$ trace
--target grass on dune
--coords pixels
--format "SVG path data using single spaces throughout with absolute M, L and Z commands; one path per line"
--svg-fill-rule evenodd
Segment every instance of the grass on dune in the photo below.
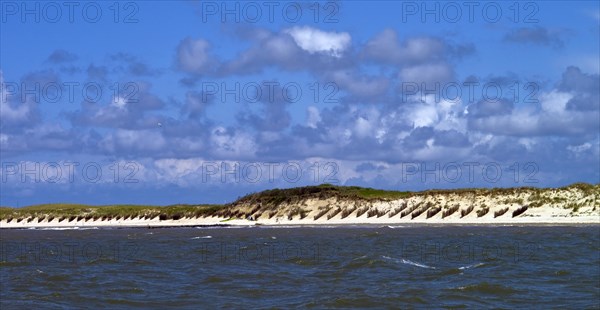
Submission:
M 250 203 L 275 206 L 285 202 L 289 203 L 294 201 L 298 201 L 307 198 L 317 198 L 324 199 L 333 197 L 354 199 L 375 200 L 389 200 L 406 197 L 410 196 L 411 192 L 391 191 L 353 186 L 337 186 L 330 184 L 323 184 L 318 186 L 310 186 L 282 189 L 274 189 L 248 195 L 234 202 L 234 204 L 246 203 Z
M 163 206 L 143 205 L 114 205 L 94 206 L 78 204 L 42 204 L 19 208 L 0 208 L 0 220 L 32 218 L 55 218 L 59 219 L 70 220 L 74 217 L 79 217 L 87 219 L 113 219 L 143 217 L 150 218 L 161 217 L 161 219 L 167 219 L 189 217 L 209 216 L 221 208 L 221 205 L 186 205 L 182 204 L 178 205 Z

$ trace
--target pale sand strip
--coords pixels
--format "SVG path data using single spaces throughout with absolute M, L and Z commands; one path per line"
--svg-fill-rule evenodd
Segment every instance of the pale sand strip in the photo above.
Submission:
M 49 222 L 44 220 L 38 223 L 36 219 L 28 223 L 25 219 L 18 223 L 14 220 L 9 223 L 0 220 L 0 228 L 58 228 L 121 227 L 167 227 L 190 226 L 208 226 L 221 225 L 242 226 L 265 225 L 269 226 L 286 225 L 374 225 L 423 224 L 488 225 L 550 224 L 570 225 L 585 224 L 595 224 L 600 225 L 600 215 L 595 214 L 571 216 L 560 212 L 534 212 L 530 214 L 513 218 L 510 210 L 506 214 L 495 218 L 492 211 L 483 217 L 477 217 L 474 213 L 463 218 L 453 215 L 443 219 L 437 215 L 427 220 L 424 214 L 414 219 L 409 216 L 402 218 L 398 215 L 392 218 L 385 216 L 379 218 L 373 217 L 367 218 L 366 214 L 359 217 L 351 215 L 341 220 L 339 215 L 329 220 L 325 216 L 315 221 L 311 216 L 303 219 L 295 218 L 291 220 L 284 218 L 261 219 L 254 221 L 243 219 L 236 219 L 228 220 L 224 218 L 213 217 L 199 218 L 183 218 L 179 220 L 161 220 L 157 218 L 148 220 L 138 218 L 123 220 L 106 220 L 72 221 L 64 220 L 59 223 L 57 218 Z

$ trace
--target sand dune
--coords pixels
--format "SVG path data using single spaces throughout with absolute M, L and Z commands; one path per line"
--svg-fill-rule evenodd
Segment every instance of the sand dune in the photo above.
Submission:
M 44 216 L 31 216 L 27 218 L 11 218 L 4 213 L 0 222 L 0 228 L 61 227 L 151 227 L 217 225 L 324 225 L 389 224 L 591 224 L 600 224 L 600 185 L 579 184 L 555 189 L 518 188 L 510 189 L 483 189 L 436 191 L 410 193 L 355 190 L 351 191 L 344 187 L 324 186 L 268 191 L 247 196 L 232 203 L 201 214 L 182 214 L 178 216 L 136 216 L 105 219 L 89 216 L 63 218 Z

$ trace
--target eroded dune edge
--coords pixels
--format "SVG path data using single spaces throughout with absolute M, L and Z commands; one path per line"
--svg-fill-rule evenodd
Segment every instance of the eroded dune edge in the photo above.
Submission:
M 95 206 L 68 204 L 39 205 L 22 208 L 0 208 L 0 228 L 101 227 L 150 227 L 228 225 L 331 225 L 384 224 L 600 224 L 600 184 L 593 185 L 579 183 L 560 188 L 533 188 L 529 187 L 513 188 L 442 190 L 415 192 L 386 191 L 366 188 L 326 185 L 270 190 L 248 195 L 226 205 L 187 205 L 153 206 L 125 205 Z

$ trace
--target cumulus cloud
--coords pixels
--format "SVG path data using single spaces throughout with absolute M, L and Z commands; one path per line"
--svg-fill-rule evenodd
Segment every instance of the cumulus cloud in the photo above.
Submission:
M 571 66 L 566 69 L 562 76 L 562 79 L 558 86 L 558 90 L 567 92 L 573 96 L 567 103 L 565 107 L 569 110 L 590 111 L 598 111 L 600 108 L 600 74 L 587 74 L 582 72 L 578 67 Z
M 542 92 L 538 96 L 539 104 L 529 104 L 516 107 L 511 103 L 505 100 L 494 102 L 488 102 L 482 101 L 468 108 L 469 128 L 475 130 L 501 135 L 518 136 L 522 137 L 529 136 L 555 136 L 596 135 L 600 124 L 597 113 L 589 113 L 599 109 L 598 83 L 600 80 L 597 75 L 583 74 L 578 67 L 569 67 L 563 74 L 561 80 L 554 89 Z
M 257 89 L 257 92 L 261 94 L 257 102 L 249 102 L 245 104 L 243 111 L 237 114 L 236 118 L 242 127 L 249 127 L 259 131 L 264 131 L 279 132 L 287 128 L 291 123 L 292 118 L 287 109 L 291 102 L 284 97 L 285 92 L 279 84 L 273 85 L 264 80 Z
M 321 120 L 321 118 L 320 113 L 318 108 L 314 106 L 309 106 L 307 109 L 307 115 L 306 126 L 312 128 L 317 128 L 318 124 Z
M 35 85 L 51 82 L 55 83 L 59 80 L 50 72 L 45 72 L 33 73 L 26 76 L 20 84 L 16 83 L 11 83 L 5 82 L 3 71 L 0 69 L 0 128 L 4 131 L 22 131 L 24 129 L 33 127 L 41 121 L 41 117 L 39 107 L 42 99 L 40 93 L 35 93 L 28 95 L 18 90 L 23 87 L 30 89 L 35 89 Z
M 364 52 L 367 57 L 371 59 L 397 64 L 413 63 L 417 63 L 442 60 L 445 56 L 444 54 L 445 48 L 444 43 L 438 39 L 427 37 L 419 37 L 406 39 L 405 41 L 401 42 L 395 30 L 391 29 L 386 29 L 376 36 L 366 44 Z
M 203 39 L 195 39 L 188 37 L 180 42 L 177 48 L 177 61 L 179 68 L 186 72 L 190 73 L 201 74 L 206 73 L 212 69 L 215 65 L 215 60 L 210 53 L 211 46 L 209 42 Z
M 504 37 L 504 41 L 508 42 L 524 44 L 532 44 L 548 46 L 554 47 L 558 48 L 563 46 L 564 44 L 563 40 L 561 39 L 560 32 L 550 30 L 544 27 L 537 26 L 528 28 L 524 27 L 514 29 L 507 33 Z
M 575 153 L 581 153 L 586 151 L 592 148 L 592 144 L 587 142 L 580 145 L 571 146 L 567 146 L 567 149 L 572 152 Z
M 106 81 L 109 74 L 109 70 L 108 70 L 107 66 L 99 65 L 98 66 L 92 63 L 87 67 L 86 72 L 89 79 L 89 80 L 96 81 L 104 82 Z
M 402 82 L 415 83 L 420 86 L 424 83 L 428 89 L 434 89 L 435 83 L 443 83 L 451 80 L 454 74 L 451 66 L 446 63 L 430 63 L 428 64 L 422 64 L 404 68 L 400 70 L 399 77 Z
M 473 130 L 477 130 L 491 133 L 497 135 L 504 135 L 525 137 L 526 136 L 560 136 L 579 135 L 589 133 L 592 128 L 598 128 L 599 124 L 597 117 L 588 113 L 576 112 L 570 112 L 566 110 L 566 104 L 570 100 L 571 95 L 555 91 L 547 93 L 540 94 L 540 103 L 539 107 L 531 106 L 522 107 L 515 109 L 509 114 L 491 115 L 487 117 L 479 118 L 473 118 L 469 120 L 469 128 Z
M 133 76 L 150 76 L 159 75 L 160 71 L 152 68 L 148 65 L 139 59 L 135 56 L 127 53 L 120 52 L 110 56 L 110 59 L 118 64 L 117 69 L 120 71 L 124 71 Z
M 482 99 L 476 103 L 472 104 L 467 107 L 467 114 L 471 117 L 476 118 L 509 114 L 511 113 L 514 106 L 513 102 L 509 100 L 505 99 L 490 101 Z
M 162 150 L 167 144 L 167 142 L 161 133 L 156 130 L 139 130 L 117 129 L 117 130 L 105 137 L 100 143 L 101 149 L 110 153 L 116 153 L 114 152 L 136 154 L 155 151 L 154 152 Z
M 181 110 L 182 114 L 192 119 L 198 119 L 204 116 L 207 108 L 214 100 L 213 98 L 209 98 L 205 93 L 193 91 L 188 91 L 185 96 L 185 102 Z
M 495 101 L 480 100 L 470 105 L 420 93 L 400 100 L 399 82 L 412 82 L 431 90 L 433 84 L 455 80 L 455 72 L 452 58 L 469 52 L 469 46 L 450 45 L 447 41 L 432 37 L 399 38 L 394 30 L 385 30 L 362 45 L 352 46 L 352 38 L 345 32 L 330 32 L 311 27 L 294 27 L 277 31 L 249 28 L 240 36 L 249 43 L 230 59 L 218 59 L 211 51 L 211 43 L 202 39 L 184 38 L 176 48 L 177 65 L 193 82 L 203 80 L 205 75 L 224 80 L 241 75 L 268 72 L 287 74 L 306 73 L 306 79 L 314 78 L 321 82 L 334 82 L 341 92 L 339 103 L 315 104 L 304 108 L 283 99 L 281 89 L 276 87 L 274 100 L 265 101 L 268 96 L 262 96 L 258 102 L 242 102 L 229 112 L 232 117 L 225 121 L 206 112 L 213 99 L 196 90 L 185 91 L 167 99 L 154 94 L 149 83 L 140 83 L 135 102 L 123 92 L 99 103 L 83 102 L 78 111 L 64 113 L 72 122 L 72 129 L 47 124 L 31 127 L 38 133 L 4 131 L 9 122 L 35 120 L 37 106 L 17 105 L 3 93 L 2 102 L 2 134 L 0 140 L 3 149 L 26 152 L 37 149 L 71 150 L 130 158 L 144 156 L 158 160 L 171 158 L 155 167 L 160 170 L 172 164 L 178 166 L 177 173 L 195 180 L 197 171 L 186 169 L 195 163 L 180 161 L 189 158 L 244 160 L 254 159 L 269 160 L 304 159 L 315 156 L 357 162 L 343 180 L 362 177 L 361 171 L 372 173 L 373 180 L 385 178 L 385 171 L 395 163 L 407 161 L 470 159 L 516 159 L 548 152 L 555 146 L 563 151 L 556 156 L 587 158 L 595 151 L 597 134 L 598 88 L 598 75 L 586 73 L 576 67 L 568 67 L 555 87 L 539 92 L 539 104 L 518 105 L 506 99 Z M 115 74 L 152 76 L 157 72 L 132 55 L 120 53 L 110 56 L 108 63 L 88 65 L 88 78 L 107 80 Z M 293 117 L 292 111 L 306 113 L 305 119 Z M 503 77 L 493 77 L 494 81 L 504 85 Z
M 381 76 L 370 76 L 346 70 L 334 70 L 336 71 L 331 71 L 324 74 L 324 79 L 334 82 L 337 87 L 348 92 L 362 100 L 369 99 L 375 99 L 379 96 L 384 95 L 388 90 L 391 82 L 388 78 Z
M 309 53 L 322 53 L 336 57 L 339 57 L 349 46 L 351 42 L 351 36 L 346 32 L 327 32 L 307 26 L 303 26 L 301 27 L 297 26 L 284 30 L 284 33 L 290 34 L 298 46 Z
M 350 47 L 350 42 L 346 43 L 343 39 L 335 39 L 331 42 L 325 42 L 320 34 L 327 36 L 331 35 L 336 38 L 341 34 L 323 32 L 313 28 L 308 28 L 315 36 L 305 36 L 303 28 L 298 28 L 297 30 L 285 29 L 279 32 L 270 32 L 263 29 L 253 29 L 261 35 L 247 36 L 251 43 L 250 47 L 240 52 L 235 58 L 223 61 L 217 72 L 217 76 L 227 76 L 237 74 L 250 74 L 259 73 L 268 68 L 275 68 L 287 71 L 304 71 L 316 73 L 332 70 L 349 66 L 351 62 L 346 52 Z M 292 37 L 293 33 L 297 38 Z
M 160 110 L 166 106 L 165 102 L 151 91 L 151 85 L 147 83 L 138 82 L 133 84 L 136 90 L 132 95 L 128 92 L 114 96 L 104 102 L 82 102 L 80 110 L 73 112 L 67 114 L 72 123 L 77 126 L 93 126 L 113 128 L 155 128 L 164 118 L 160 116 L 147 114 L 148 111 Z
M 255 41 L 253 46 L 242 52 L 234 59 L 224 62 L 221 66 L 219 70 L 220 75 L 243 74 L 249 74 L 261 72 L 265 67 L 278 66 L 290 70 L 299 70 L 306 62 L 301 50 L 290 36 L 274 33 L 270 33 L 267 35 L 261 36 Z
M 256 144 L 253 137 L 249 133 L 231 128 L 227 128 L 220 126 L 211 129 L 210 142 L 212 148 L 211 153 L 219 158 L 226 159 L 236 159 L 253 158 L 257 151 L 258 146 Z
M 58 50 L 53 51 L 48 57 L 46 61 L 54 64 L 58 64 L 63 63 L 72 62 L 78 59 L 77 55 L 75 54 L 62 49 L 58 49 Z

